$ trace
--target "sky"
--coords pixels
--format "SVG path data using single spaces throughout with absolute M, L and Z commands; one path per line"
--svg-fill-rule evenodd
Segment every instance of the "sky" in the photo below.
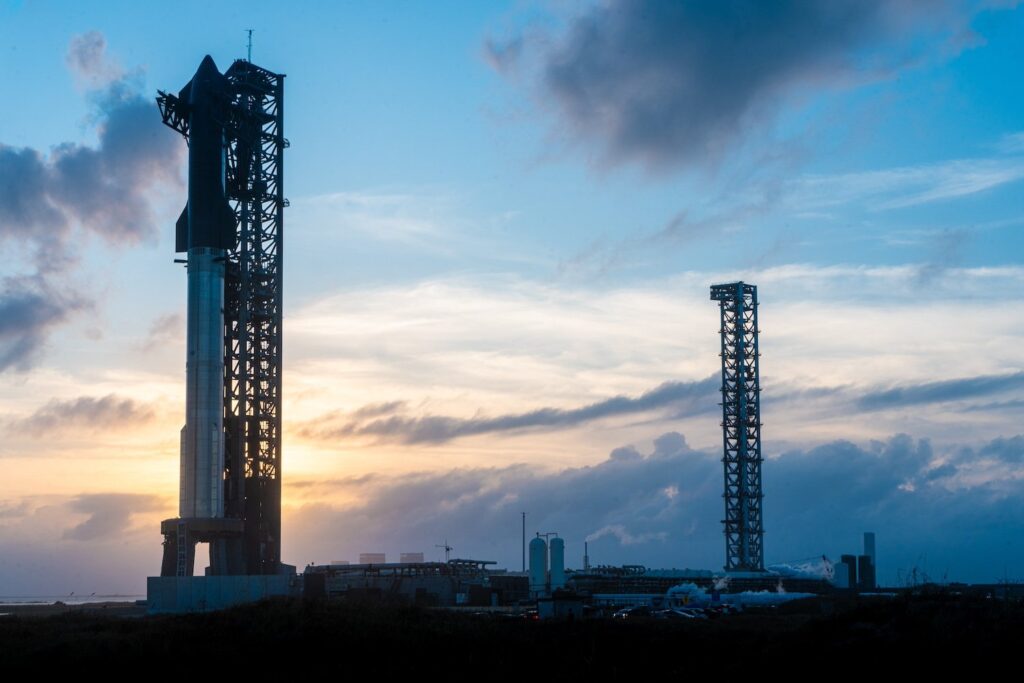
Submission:
M 159 122 L 155 91 L 181 89 L 206 53 L 223 69 L 246 54 L 246 29 L 254 29 L 252 60 L 285 78 L 285 160 L 283 561 L 298 565 L 356 559 L 360 552 L 452 554 L 520 568 L 522 511 L 530 532 L 558 532 L 566 541 L 567 567 L 581 566 L 584 540 L 594 563 L 721 569 L 724 559 L 717 305 L 709 300 L 709 284 L 741 279 L 760 288 L 765 563 L 793 564 L 860 551 L 861 532 L 876 531 L 880 581 L 895 585 L 915 569 L 937 580 L 985 582 L 1024 578 L 1024 217 L 1024 9 L 1005 1 L 677 2 L 309 2 L 287 7 L 265 2 L 89 3 L 0 1 L 0 271 L 0 595 L 139 594 L 161 563 L 159 521 L 177 514 L 178 434 L 184 415 L 184 270 L 174 263 L 173 225 L 185 200 L 183 140 Z

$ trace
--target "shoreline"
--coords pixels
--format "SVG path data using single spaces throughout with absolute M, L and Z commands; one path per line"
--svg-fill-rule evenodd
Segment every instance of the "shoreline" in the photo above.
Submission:
M 0 618 L 11 617 L 44 617 L 72 613 L 87 613 L 91 615 L 126 616 L 144 616 L 146 612 L 146 605 L 140 605 L 135 601 L 108 601 L 74 604 L 67 604 L 58 600 L 52 603 L 40 603 L 0 605 Z

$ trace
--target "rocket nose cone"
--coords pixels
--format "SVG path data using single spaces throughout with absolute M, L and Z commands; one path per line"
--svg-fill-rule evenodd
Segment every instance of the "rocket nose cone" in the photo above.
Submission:
M 210 55 L 206 55 L 198 68 L 196 74 L 199 75 L 208 75 L 214 73 L 221 75 L 213 59 Z

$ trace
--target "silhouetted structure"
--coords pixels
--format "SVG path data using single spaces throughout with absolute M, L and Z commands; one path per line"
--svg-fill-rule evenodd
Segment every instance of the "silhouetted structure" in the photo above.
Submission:
M 283 76 L 237 59 L 223 76 L 208 55 L 191 81 L 175 96 L 161 91 L 157 100 L 164 123 L 183 135 L 189 143 L 189 200 L 176 227 L 176 252 L 187 252 L 189 282 L 186 426 L 182 431 L 182 474 L 179 518 L 164 521 L 160 527 L 165 539 L 161 576 L 192 576 L 196 542 L 210 542 L 212 575 L 277 574 L 281 568 L 281 415 L 282 253 L 283 209 L 288 205 L 283 193 L 283 151 L 289 144 L 283 136 Z
M 876 583 L 875 568 L 871 557 L 867 555 L 861 555 L 857 557 L 858 569 L 858 579 L 857 586 L 860 591 L 872 591 L 876 589 Z
M 857 589 L 858 585 L 858 563 L 857 556 L 850 554 L 845 554 L 841 556 L 841 563 L 847 567 L 847 585 L 843 586 L 843 588 Z
M 760 434 L 758 329 L 757 324 L 757 288 L 753 285 L 737 282 L 711 286 L 711 299 L 719 302 L 721 322 L 722 395 L 725 493 L 725 505 L 726 571 L 764 571 L 763 546 L 761 456 Z

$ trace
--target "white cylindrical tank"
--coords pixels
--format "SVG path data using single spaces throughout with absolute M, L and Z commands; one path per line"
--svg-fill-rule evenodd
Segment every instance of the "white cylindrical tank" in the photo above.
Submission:
M 529 577 L 530 593 L 537 595 L 545 594 L 547 591 L 547 578 L 548 550 L 546 541 L 538 535 L 529 543 Z
M 564 557 L 565 547 L 564 540 L 558 537 L 554 537 L 550 542 L 550 586 L 552 591 L 564 587 L 566 583 L 565 566 Z

